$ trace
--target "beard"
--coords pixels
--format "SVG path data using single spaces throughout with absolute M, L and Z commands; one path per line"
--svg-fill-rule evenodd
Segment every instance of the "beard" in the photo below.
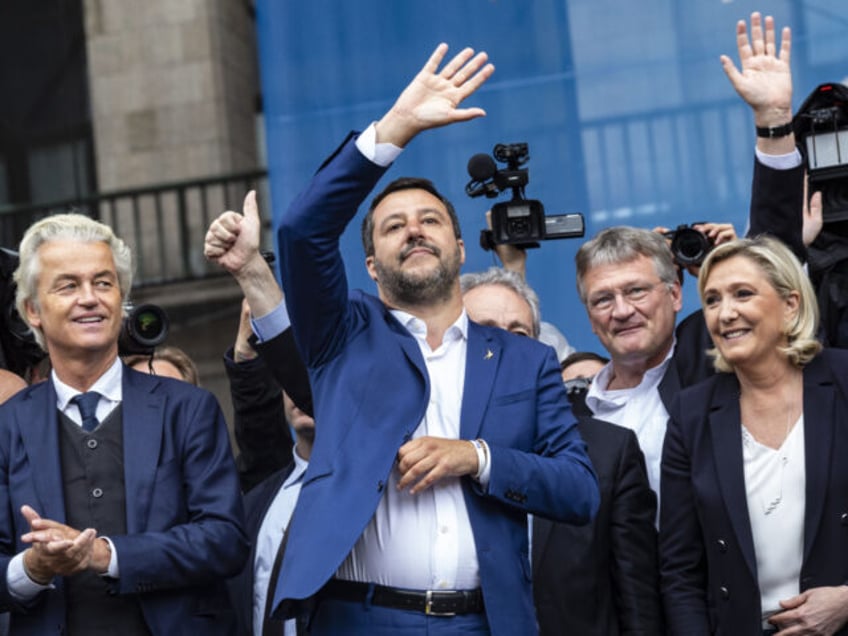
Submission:
M 391 267 L 375 258 L 374 265 L 378 278 L 378 285 L 387 299 L 400 305 L 411 305 L 418 306 L 432 304 L 449 298 L 456 284 L 461 266 L 460 252 L 458 247 L 447 258 L 442 258 L 442 252 L 438 247 L 422 241 L 407 245 L 398 257 L 398 267 Z M 405 272 L 399 267 L 410 251 L 419 247 L 426 247 L 438 258 L 438 265 L 434 269 L 420 273 Z

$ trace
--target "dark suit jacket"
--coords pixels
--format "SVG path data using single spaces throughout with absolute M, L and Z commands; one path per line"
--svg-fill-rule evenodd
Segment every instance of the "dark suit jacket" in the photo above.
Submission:
M 245 516 L 245 530 L 251 541 L 250 555 L 239 573 L 226 582 L 232 605 L 235 610 L 239 636 L 251 636 L 253 632 L 253 607 L 254 563 L 256 555 L 256 540 L 267 510 L 282 485 L 295 467 L 293 462 L 283 469 L 271 475 L 244 496 Z
M 297 345 L 309 370 L 318 427 L 315 444 L 288 535 L 288 546 L 275 598 L 276 607 L 285 599 L 305 599 L 318 591 L 346 558 L 379 504 L 399 447 L 409 439 L 423 418 L 429 398 L 429 377 L 417 342 L 378 298 L 361 292 L 348 292 L 338 240 L 358 207 L 385 171 L 363 157 L 350 138 L 321 168 L 305 191 L 295 200 L 278 227 L 283 285 Z M 475 542 L 487 615 L 493 634 L 515 635 L 535 633 L 526 520 L 527 512 L 583 524 L 593 516 L 598 504 L 597 485 L 570 410 L 553 350 L 542 343 L 471 323 L 469 327 L 460 438 L 484 438 L 490 446 L 492 471 L 487 493 L 468 477 L 461 481 Z
M 615 636 L 621 634 L 656 636 L 663 634 L 663 620 L 658 581 L 656 534 L 656 497 L 649 485 L 644 460 L 635 433 L 631 430 L 592 418 L 579 418 L 578 426 L 599 481 L 601 501 L 597 516 L 590 525 L 579 527 L 534 517 L 532 548 L 534 596 L 541 635 Z
M 745 493 L 738 386 L 735 374 L 719 374 L 707 381 L 683 391 L 673 404 L 663 455 L 660 549 L 662 591 L 669 628 L 672 634 L 760 634 L 761 612 L 754 548 Z M 845 425 L 848 408 L 848 351 L 826 350 L 804 368 L 804 422 L 806 470 L 806 489 L 803 563 L 799 582 L 801 590 L 822 586 L 844 584 L 848 579 L 848 530 L 848 429 Z
M 293 441 L 291 431 L 286 421 L 280 385 L 276 382 L 264 360 L 263 355 L 248 361 L 235 362 L 231 348 L 224 354 L 224 365 L 228 377 L 233 408 L 233 424 L 234 434 L 239 451 L 236 460 L 242 491 L 246 493 L 262 481 L 292 462 Z
M 232 618 L 222 579 L 237 572 L 249 550 L 243 528 L 243 510 L 225 422 L 215 398 L 208 392 L 180 381 L 149 375 L 123 367 L 122 406 L 127 535 L 110 537 L 117 551 L 120 577 L 110 582 L 114 593 L 137 595 L 148 626 L 153 634 L 231 634 Z M 65 522 L 55 387 L 50 380 L 25 389 L 0 408 L 0 609 L 13 611 L 11 633 L 41 635 L 56 632 L 65 621 L 65 597 L 62 577 L 55 579 L 56 588 L 41 593 L 25 607 L 12 598 L 6 585 L 6 571 L 11 557 L 29 547 L 19 539 L 30 528 L 19 511 L 23 503 L 33 506 L 43 517 Z
M 245 514 L 245 530 L 251 541 L 250 555 L 240 573 L 227 581 L 228 592 L 236 612 L 238 635 L 249 636 L 253 633 L 253 605 L 254 565 L 258 535 L 269 506 L 294 467 L 292 459 L 293 442 L 282 404 L 280 385 L 302 410 L 311 409 L 312 399 L 306 369 L 296 349 L 290 329 L 262 343 L 253 342 L 259 356 L 251 361 L 234 362 L 231 348 L 223 357 L 229 380 L 234 412 L 234 429 L 240 452 L 238 463 L 243 490 L 247 493 L 244 498 Z

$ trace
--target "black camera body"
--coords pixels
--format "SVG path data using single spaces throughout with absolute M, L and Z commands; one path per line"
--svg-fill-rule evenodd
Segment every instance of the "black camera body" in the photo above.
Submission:
M 698 223 L 689 225 L 683 224 L 678 226 L 675 230 L 665 233 L 666 238 L 671 238 L 670 248 L 677 263 L 682 267 L 695 266 L 700 266 L 706 256 L 715 246 L 709 237 L 693 227 Z
M 472 179 L 466 186 L 466 193 L 471 197 L 484 196 L 494 198 L 507 189 L 511 189 L 514 197 L 509 201 L 492 205 L 491 216 L 492 231 L 484 230 L 481 234 L 481 247 L 488 250 L 499 244 L 511 244 L 521 248 L 539 247 L 539 241 L 554 239 L 584 237 L 585 223 L 580 213 L 546 216 L 542 202 L 525 198 L 524 189 L 529 182 L 529 171 L 523 167 L 529 159 L 529 148 L 527 143 L 496 144 L 493 151 L 494 158 L 508 166 L 504 169 L 498 169 L 492 158 L 484 154 L 474 155 L 468 162 L 468 172 Z
M 834 223 L 842 222 L 844 236 L 848 218 L 848 86 L 833 82 L 819 85 L 806 99 L 799 109 L 792 122 L 795 135 L 806 161 L 810 193 L 821 190 L 823 220 L 826 227 Z

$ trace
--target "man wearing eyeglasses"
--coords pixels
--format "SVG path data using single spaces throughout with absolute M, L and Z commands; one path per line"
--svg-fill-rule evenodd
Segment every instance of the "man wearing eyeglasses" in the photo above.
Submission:
M 532 523 L 532 551 L 533 593 L 540 636 L 551 636 L 564 633 L 585 636 L 608 636 L 612 634 L 660 634 L 664 632 L 658 581 L 655 520 L 657 499 L 648 484 L 643 457 L 634 433 L 630 430 L 589 417 L 578 417 L 578 427 L 598 476 L 601 501 L 596 518 L 589 525 L 577 526 L 534 516 Z M 464 274 L 460 279 L 465 309 L 471 321 L 539 339 L 540 314 L 538 297 L 519 273 L 491 267 L 487 272 Z M 585 353 L 575 355 L 578 361 L 569 364 L 569 378 L 576 378 L 582 368 L 593 374 L 596 369 L 582 365 L 580 361 L 598 364 L 597 355 Z

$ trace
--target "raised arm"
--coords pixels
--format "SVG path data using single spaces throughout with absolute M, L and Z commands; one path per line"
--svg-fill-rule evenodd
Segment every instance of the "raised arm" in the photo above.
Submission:
M 764 21 L 758 11 L 751 14 L 750 36 L 745 20 L 740 20 L 735 28 L 741 71 L 726 54 L 720 58 L 724 70 L 737 93 L 752 108 L 756 128 L 776 128 L 792 122 L 792 81 L 790 65 L 791 35 L 789 27 L 784 27 L 781 32 L 780 49 L 777 48 L 774 20 L 772 16 L 766 16 Z M 774 155 L 790 153 L 795 149 L 794 133 L 772 137 L 758 137 L 757 146 L 762 152 Z

